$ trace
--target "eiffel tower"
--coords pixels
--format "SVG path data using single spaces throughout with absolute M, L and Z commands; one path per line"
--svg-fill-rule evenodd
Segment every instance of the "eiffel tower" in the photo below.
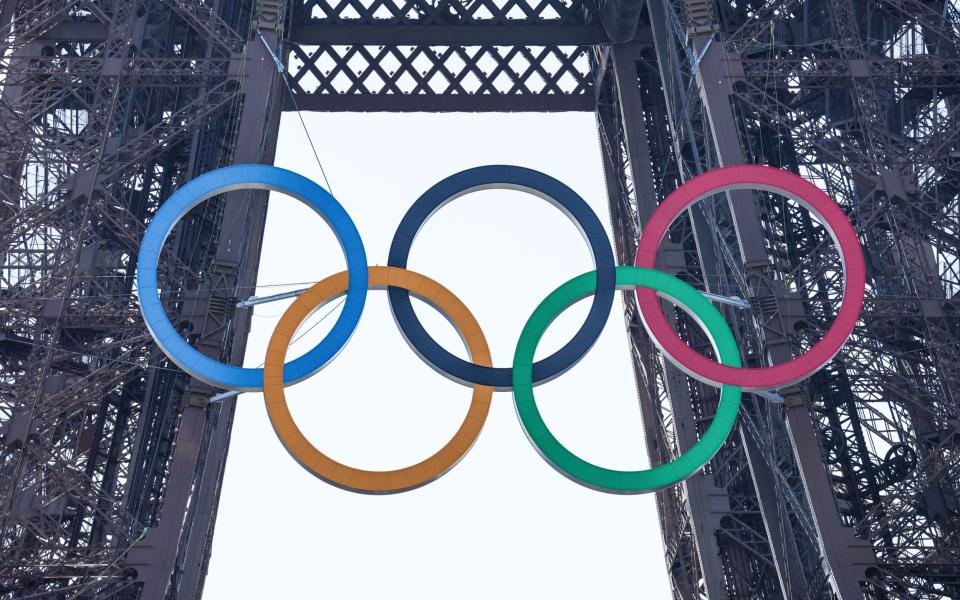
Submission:
M 811 379 L 774 393 L 747 394 L 736 431 L 702 473 L 656 495 L 671 587 L 675 599 L 960 599 L 960 2 L 942 0 L 2 0 L 0 15 L 0 598 L 199 599 L 207 569 L 234 409 L 233 401 L 210 402 L 219 391 L 188 377 L 157 350 L 140 319 L 134 285 L 138 244 L 153 212 L 175 189 L 203 172 L 234 163 L 272 163 L 282 111 L 593 111 L 596 116 L 618 261 L 630 265 L 639 234 L 654 207 L 685 180 L 720 165 L 755 163 L 787 169 L 815 182 L 842 206 L 857 230 L 868 262 L 867 304 L 854 334 L 839 355 Z M 781 363 L 815 343 L 832 321 L 843 284 L 836 250 L 824 228 L 796 205 L 769 193 L 738 191 L 705 200 L 677 222 L 661 249 L 661 267 L 707 292 L 746 298 L 750 308 L 724 308 L 750 366 Z M 189 341 L 211 357 L 238 365 L 243 356 L 252 311 L 236 304 L 254 292 L 266 207 L 264 192 L 239 191 L 206 202 L 174 231 L 160 276 L 168 313 Z M 691 380 L 660 358 L 640 324 L 632 296 L 626 295 L 626 313 L 648 454 L 655 465 L 670 460 L 702 435 L 716 408 L 719 391 Z M 675 314 L 677 328 L 692 347 L 705 347 L 705 336 L 685 314 Z

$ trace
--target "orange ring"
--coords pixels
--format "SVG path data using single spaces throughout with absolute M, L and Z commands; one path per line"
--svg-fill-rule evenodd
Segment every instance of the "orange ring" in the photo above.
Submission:
M 459 462 L 477 439 L 488 414 L 493 392 L 493 387 L 475 385 L 469 410 L 458 431 L 443 448 L 422 462 L 405 468 L 388 471 L 368 471 L 344 465 L 323 454 L 307 440 L 295 423 L 286 401 L 283 382 L 283 368 L 289 343 L 301 323 L 313 312 L 324 304 L 345 293 L 349 282 L 349 271 L 343 271 L 318 282 L 307 290 L 284 312 L 268 344 L 264 366 L 264 394 L 268 413 L 275 431 L 288 452 L 306 469 L 326 482 L 351 491 L 375 494 L 402 492 L 427 484 L 443 475 Z M 447 289 L 425 276 L 401 268 L 376 266 L 368 268 L 369 289 L 384 289 L 388 286 L 403 288 L 426 301 L 443 313 L 458 331 L 466 346 L 471 359 L 478 365 L 492 366 L 490 351 L 477 321 L 463 303 Z

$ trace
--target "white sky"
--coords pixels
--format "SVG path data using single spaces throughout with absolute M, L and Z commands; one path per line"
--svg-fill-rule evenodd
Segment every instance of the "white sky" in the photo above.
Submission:
M 395 496 L 366 496 L 337 489 L 312 476 L 291 459 L 272 431 L 259 393 L 239 397 L 204 598 L 273 597 L 381 598 L 594 597 L 670 597 L 653 495 L 614 496 L 582 488 L 553 470 L 528 442 L 517 419 L 510 393 L 496 393 L 488 420 L 474 448 L 452 471 L 428 486 Z M 351 214 L 363 238 L 370 264 L 384 264 L 395 227 L 414 200 L 433 183 L 462 169 L 485 164 L 512 164 L 538 169 L 561 180 L 582 195 L 609 227 L 598 139 L 593 114 L 310 114 L 304 115 L 337 198 Z M 287 392 L 298 425 L 316 446 L 339 461 L 367 469 L 393 469 L 422 460 L 440 448 L 456 430 L 467 409 L 471 391 L 438 375 L 409 349 L 394 324 L 384 292 L 371 291 L 360 326 L 343 352 L 326 369 Z M 578 231 L 561 212 L 540 199 L 514 191 L 485 191 L 460 198 L 438 212 L 424 227 L 411 252 L 410 267 L 442 283 L 465 301 L 484 329 L 496 366 L 509 366 L 520 330 L 536 305 L 559 284 L 592 268 L 589 252 Z M 622 469 L 647 467 L 642 426 L 619 297 L 604 332 L 587 357 L 564 376 L 538 388 L 538 403 L 548 424 L 567 447 L 599 465 Z M 275 195 L 270 206 L 258 284 L 264 285 L 315 281 L 345 268 L 339 247 L 323 220 L 292 199 Z M 286 113 L 282 122 L 276 164 L 323 182 L 296 114 Z M 258 306 L 248 345 L 246 366 L 260 365 L 267 340 L 287 301 Z M 588 307 L 588 300 L 569 309 L 546 333 L 539 358 L 557 349 L 580 325 Z M 452 328 L 428 306 L 414 302 L 426 326 L 448 350 L 466 355 Z M 297 356 L 323 335 L 337 312 L 290 349 Z M 280 292 L 292 287 L 261 287 L 259 294 Z

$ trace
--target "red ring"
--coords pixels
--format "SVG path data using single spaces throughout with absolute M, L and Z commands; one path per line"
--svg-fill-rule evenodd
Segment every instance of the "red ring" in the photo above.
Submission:
M 746 391 L 756 391 L 784 387 L 808 377 L 834 357 L 849 337 L 859 317 L 864 300 L 866 277 L 864 259 L 857 235 L 841 208 L 821 190 L 797 175 L 777 168 L 752 165 L 735 165 L 711 170 L 686 182 L 669 195 L 657 208 L 644 228 L 636 253 L 635 266 L 653 269 L 659 245 L 676 217 L 696 202 L 712 194 L 735 189 L 760 189 L 784 195 L 800 203 L 817 216 L 836 243 L 841 258 L 845 279 L 842 303 L 834 321 L 821 340 L 806 353 L 781 364 L 760 368 L 738 368 L 722 365 L 701 355 L 686 344 L 669 325 L 654 289 L 637 287 L 636 292 L 642 321 L 654 342 L 681 370 L 703 382 L 718 387 L 723 384 L 740 386 Z

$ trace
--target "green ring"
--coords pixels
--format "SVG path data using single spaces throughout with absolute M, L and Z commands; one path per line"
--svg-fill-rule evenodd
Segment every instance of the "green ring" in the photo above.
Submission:
M 557 316 L 577 301 L 595 292 L 596 270 L 574 278 L 557 288 L 538 306 L 525 325 L 516 348 L 513 364 L 513 395 L 518 416 L 528 438 L 544 459 L 562 474 L 584 486 L 601 491 L 623 494 L 652 492 L 677 483 L 693 475 L 714 456 L 726 440 L 735 424 L 740 406 L 742 393 L 739 386 L 723 385 L 715 417 L 705 433 L 691 448 L 672 461 L 650 469 L 635 471 L 619 471 L 602 468 L 583 460 L 564 447 L 549 430 L 536 406 L 532 381 L 532 363 L 537 346 L 546 329 Z M 633 289 L 635 285 L 651 288 L 689 313 L 707 333 L 721 364 L 737 367 L 741 366 L 739 351 L 732 332 L 719 311 L 696 289 L 672 275 L 660 271 L 630 266 L 616 267 L 616 284 L 619 289 Z

